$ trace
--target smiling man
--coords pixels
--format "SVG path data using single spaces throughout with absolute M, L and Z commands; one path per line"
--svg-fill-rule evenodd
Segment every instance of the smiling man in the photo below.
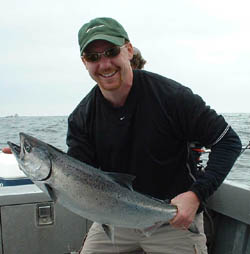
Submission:
M 82 56 L 82 60 L 86 67 L 90 75 L 97 83 L 101 91 L 105 98 L 112 102 L 114 106 L 121 106 L 123 105 L 132 85 L 133 75 L 131 70 L 130 61 L 133 56 L 133 48 L 130 42 L 126 42 L 123 46 L 115 45 L 107 41 L 103 40 L 95 40 L 86 47 L 85 51 Z M 121 94 L 123 98 L 119 98 Z
M 111 18 L 96 18 L 83 25 L 78 34 L 81 58 L 89 74 L 97 84 L 79 104 L 69 117 L 67 138 L 68 154 L 104 171 L 130 174 L 136 176 L 132 186 L 135 190 L 162 200 L 169 199 L 178 209 L 177 214 L 170 223 L 166 222 L 149 236 L 145 236 L 142 232 L 136 229 L 124 228 L 115 228 L 115 244 L 112 243 L 105 233 L 101 225 L 93 223 L 82 249 L 81 254 L 108 253 L 134 253 L 141 248 L 148 253 L 169 253 L 174 254 L 207 253 L 205 236 L 203 226 L 203 206 L 208 197 L 219 187 L 231 169 L 241 150 L 241 143 L 238 136 L 226 122 L 224 118 L 206 105 L 200 96 L 196 95 L 188 88 L 172 80 L 154 73 L 141 70 L 132 70 L 130 62 L 133 56 L 133 48 L 127 33 L 119 22 Z M 204 174 L 197 174 L 195 166 L 190 162 L 189 144 L 197 141 L 202 146 L 212 149 Z M 191 223 L 195 224 L 199 232 L 194 233 L 187 230 Z

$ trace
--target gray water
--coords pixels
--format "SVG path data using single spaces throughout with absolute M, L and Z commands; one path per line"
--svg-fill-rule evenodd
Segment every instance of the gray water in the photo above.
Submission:
M 67 125 L 67 116 L 29 117 L 22 117 L 0 117 L 0 150 L 7 145 L 7 141 L 10 141 L 19 144 L 19 139 L 18 132 L 24 132 L 31 135 L 36 137 L 64 151 L 67 151 L 66 141 Z M 250 149 L 247 149 L 239 158 L 236 163 L 232 170 L 226 179 L 236 183 L 245 185 L 250 186 Z M 234 129 L 237 132 L 241 139 L 243 146 L 245 146 L 249 143 L 250 139 L 250 113 L 234 114 L 223 114 L 227 121 Z M 204 156 L 204 161 L 206 161 L 206 156 Z
M 240 156 L 236 162 L 235 165 L 229 174 L 227 178 L 227 180 L 233 181 L 234 182 L 240 185 L 245 185 L 250 186 L 250 149 L 246 149 Z M 250 138 L 250 114 L 248 113 L 240 114 L 224 114 L 224 116 L 227 121 L 234 129 L 240 137 L 242 142 L 243 147 L 244 147 L 249 144 Z
M 20 143 L 19 136 L 19 132 L 23 132 L 29 134 L 62 150 L 65 151 L 67 150 L 66 142 L 67 124 L 67 116 L 56 116 L 28 117 L 24 117 L 4 117 L 0 118 L 0 149 L 7 146 L 7 141 L 11 141 L 11 142 L 19 144 Z

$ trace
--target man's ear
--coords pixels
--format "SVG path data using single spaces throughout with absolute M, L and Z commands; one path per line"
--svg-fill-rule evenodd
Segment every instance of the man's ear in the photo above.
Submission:
M 86 61 L 85 61 L 83 56 L 81 56 L 81 59 L 86 69 L 88 70 L 87 66 Z
M 133 57 L 133 50 L 134 52 L 132 44 L 129 42 L 127 44 L 127 47 L 129 55 L 129 59 L 130 61 Z

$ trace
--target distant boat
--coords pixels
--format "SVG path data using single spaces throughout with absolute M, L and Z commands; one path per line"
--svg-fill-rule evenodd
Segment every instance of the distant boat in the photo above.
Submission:
M 14 115 L 10 115 L 4 117 L 6 118 L 15 118 L 20 116 L 16 113 Z

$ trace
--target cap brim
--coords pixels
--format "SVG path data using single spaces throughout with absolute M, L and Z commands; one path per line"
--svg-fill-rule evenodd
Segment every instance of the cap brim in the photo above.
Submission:
M 115 45 L 120 46 L 124 45 L 125 41 L 125 39 L 121 37 L 117 37 L 101 34 L 99 34 L 94 36 L 89 40 L 82 46 L 80 51 L 81 53 L 82 54 L 86 47 L 92 42 L 96 40 L 104 40 L 109 42 Z

